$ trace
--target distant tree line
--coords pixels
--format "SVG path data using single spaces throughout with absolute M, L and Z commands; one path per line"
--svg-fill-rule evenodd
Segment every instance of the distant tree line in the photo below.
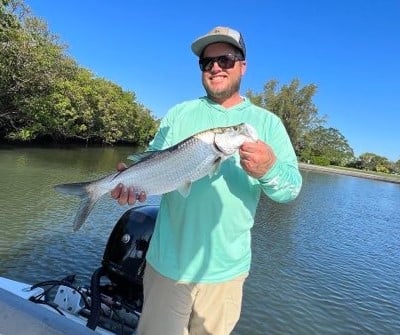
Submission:
M 326 117 L 318 115 L 318 109 L 311 100 L 316 92 L 317 86 L 313 84 L 302 86 L 299 79 L 293 79 L 289 84 L 278 87 L 279 83 L 275 80 L 271 80 L 266 83 L 261 93 L 255 93 L 250 90 L 247 95 L 253 103 L 273 112 L 279 116 L 285 125 L 294 147 L 297 155 L 301 161 L 319 165 L 332 165 L 386 173 L 393 173 L 400 174 L 400 159 L 395 162 L 391 162 L 387 158 L 371 153 L 363 153 L 359 157 L 355 157 L 354 152 L 344 135 L 338 129 L 323 127 L 326 122 Z
M 50 33 L 45 22 L 33 16 L 22 0 L 0 0 L 0 140 L 15 142 L 36 142 L 42 140 L 61 142 L 78 141 L 88 143 L 131 143 L 137 145 L 145 145 L 154 136 L 158 123 L 149 110 L 137 101 L 135 93 L 122 90 L 119 86 L 105 79 L 97 77 L 88 70 L 81 67 L 66 54 L 66 46 L 60 43 L 57 37 Z M 327 118 L 319 115 L 318 110 L 312 101 L 318 87 L 312 84 L 302 86 L 299 79 L 293 79 L 289 84 L 280 86 L 278 81 L 272 79 L 266 83 L 262 92 L 256 93 L 248 90 L 247 95 L 254 103 L 275 113 L 282 119 L 292 141 L 299 160 L 320 165 L 330 165 L 354 167 L 360 169 L 389 173 L 400 173 L 400 160 L 392 162 L 385 158 L 372 153 L 365 153 L 356 158 L 346 138 L 337 129 L 324 127 Z

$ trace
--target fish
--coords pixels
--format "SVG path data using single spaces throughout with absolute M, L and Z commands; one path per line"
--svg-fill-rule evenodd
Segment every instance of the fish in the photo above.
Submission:
M 218 172 L 222 163 L 235 154 L 244 142 L 255 142 L 258 138 L 256 130 L 246 122 L 231 126 L 214 128 L 199 132 L 164 150 L 144 152 L 133 156 L 137 159 L 125 170 L 112 173 L 96 180 L 55 185 L 55 190 L 64 194 L 79 196 L 81 201 L 73 223 L 73 230 L 77 232 L 84 223 L 100 198 L 121 184 L 127 187 L 133 187 L 137 194 L 143 192 L 147 195 L 160 195 L 176 190 L 184 197 L 189 196 L 192 183 L 208 175 L 210 178 Z

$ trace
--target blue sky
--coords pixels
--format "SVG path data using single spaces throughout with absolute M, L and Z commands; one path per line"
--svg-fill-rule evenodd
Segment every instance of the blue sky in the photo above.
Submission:
M 357 155 L 369 151 L 395 161 L 400 158 L 400 0 L 301 0 L 193 1 L 117 0 L 112 2 L 93 0 L 48 1 L 44 0 L 24 0 L 35 15 L 46 21 L 51 32 L 59 36 L 61 41 L 68 45 L 68 54 L 82 66 L 90 70 L 96 75 L 112 81 L 128 91 L 134 91 L 138 101 L 151 110 L 156 117 L 162 117 L 168 109 L 177 103 L 204 95 L 196 58 L 190 50 L 190 44 L 197 37 L 204 34 L 217 25 L 226 25 L 240 30 L 244 36 L 247 48 L 248 70 L 242 82 L 242 94 L 250 89 L 256 93 L 261 92 L 265 83 L 273 78 L 285 85 L 297 77 L 303 85 L 315 84 L 319 87 L 314 99 L 320 115 L 327 115 L 326 126 L 338 129 L 345 137 Z

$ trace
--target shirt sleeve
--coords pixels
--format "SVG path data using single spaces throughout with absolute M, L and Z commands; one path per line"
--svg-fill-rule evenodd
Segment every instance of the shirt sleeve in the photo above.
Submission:
M 281 120 L 276 117 L 269 123 L 269 127 L 266 130 L 266 143 L 272 147 L 277 159 L 275 163 L 267 173 L 258 180 L 264 193 L 274 201 L 283 203 L 288 202 L 296 198 L 301 190 L 302 182 L 302 178 L 298 166 L 297 158 L 291 142 L 286 130 Z

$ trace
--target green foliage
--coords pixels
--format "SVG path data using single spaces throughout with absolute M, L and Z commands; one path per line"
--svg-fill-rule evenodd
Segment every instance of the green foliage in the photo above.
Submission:
M 366 152 L 360 155 L 355 163 L 350 166 L 369 171 L 373 171 L 387 173 L 397 173 L 396 166 L 400 161 L 396 163 L 392 163 L 385 157 L 380 156 L 373 153 Z
M 5 0 L 1 0 L 0 3 L 0 39 L 3 43 L 7 38 L 7 36 L 5 33 L 6 29 L 15 28 L 17 28 L 19 24 L 18 20 L 15 16 L 8 13 L 7 8 L 8 7 L 15 1 Z
M 327 166 L 330 165 L 330 158 L 326 156 L 311 156 L 309 161 L 310 161 L 311 165 L 312 164 L 323 166 Z
M 398 160 L 397 161 L 393 163 L 393 172 L 397 174 L 400 174 L 400 159 Z
M 314 160 L 309 157 L 324 157 L 324 160 L 328 159 L 328 165 L 345 166 L 350 162 L 354 160 L 354 154 L 352 149 L 345 138 L 337 129 L 331 128 L 325 128 L 320 126 L 305 134 L 303 144 L 304 148 L 301 152 L 300 157 L 302 161 Z
M 246 94 L 253 103 L 273 112 L 281 118 L 287 130 L 293 144 L 296 152 L 302 161 L 309 162 L 320 165 L 330 165 L 328 164 L 343 166 L 354 159 L 353 151 L 345 138 L 338 130 L 331 128 L 325 128 L 321 125 L 325 122 L 325 118 L 318 115 L 318 111 L 312 100 L 317 88 L 314 84 L 306 85 L 302 87 L 298 79 L 293 79 L 289 85 L 283 85 L 279 90 L 277 80 L 271 80 L 264 85 L 264 91 L 258 95 L 250 91 Z
M 29 141 L 44 137 L 59 141 L 67 141 L 71 139 L 109 143 L 126 142 L 144 145 L 155 134 L 157 124 L 148 109 L 137 103 L 135 93 L 126 92 L 112 82 L 96 77 L 89 71 L 80 67 L 65 54 L 66 47 L 58 42 L 58 38 L 49 32 L 44 22 L 32 16 L 22 2 L 2 0 L 0 7 L 0 18 L 7 18 L 6 23 L 1 24 L 0 47 L 0 137 L 10 140 Z
M 304 146 L 303 141 L 303 137 L 307 132 L 323 123 L 325 119 L 318 115 L 318 111 L 312 100 L 318 86 L 312 84 L 301 87 L 299 79 L 293 79 L 289 85 L 284 85 L 278 90 L 279 83 L 275 80 L 268 81 L 264 86 L 263 92 L 256 94 L 251 91 L 247 92 L 247 95 L 251 101 L 257 105 L 266 109 L 278 115 L 282 120 L 294 146 L 296 153 L 299 154 Z

